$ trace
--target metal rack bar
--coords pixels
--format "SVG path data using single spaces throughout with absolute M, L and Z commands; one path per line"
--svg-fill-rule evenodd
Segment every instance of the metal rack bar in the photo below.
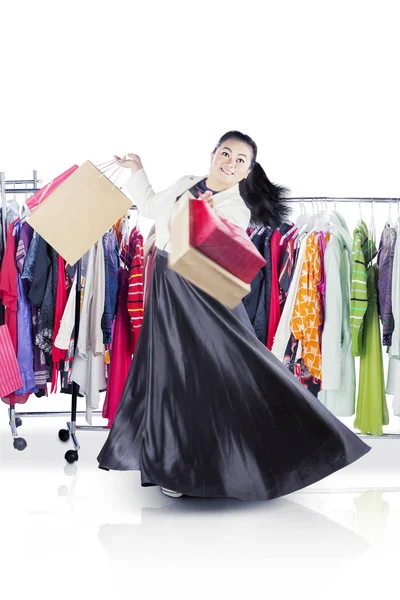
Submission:
M 16 189 L 7 189 L 6 187 L 5 192 L 7 194 L 27 194 L 34 193 L 39 190 L 36 188 L 30 188 L 20 189 L 22 188 Z
M 400 493 L 400 487 L 396 486 L 390 487 L 384 486 L 386 487 L 372 486 L 374 487 L 367 486 L 363 487 L 346 488 L 340 489 L 341 488 L 330 489 L 316 489 L 298 490 L 296 493 L 296 497 L 301 495 L 340 494 L 353 494 L 376 491 L 386 493 Z
M 383 435 L 381 436 L 372 435 L 362 434 L 356 432 L 359 437 L 363 439 L 369 440 L 374 439 L 400 439 L 400 434 L 383 433 Z
M 34 175 L 36 172 L 36 176 L 32 179 L 20 180 L 9 180 L 5 181 L 6 186 L 7 185 L 31 185 L 35 187 L 37 187 L 38 180 L 37 179 L 37 171 L 34 171 Z
M 69 416 L 71 413 L 71 411 L 56 411 L 50 412 L 44 411 L 46 412 L 18 412 L 18 417 L 35 417 L 42 416 L 46 417 L 61 416 Z M 102 411 L 93 411 L 92 415 L 102 415 Z M 77 411 L 76 415 L 84 415 L 87 413 L 84 411 Z
M 300 201 L 309 202 L 317 201 L 338 202 L 367 202 L 388 203 L 392 203 L 399 202 L 400 198 L 396 197 L 336 197 L 319 197 L 316 196 L 312 197 L 292 197 L 286 198 L 286 201 L 293 202 L 302 202 Z

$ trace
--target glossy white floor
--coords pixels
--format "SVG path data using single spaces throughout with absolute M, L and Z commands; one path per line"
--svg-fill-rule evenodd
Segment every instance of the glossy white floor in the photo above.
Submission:
M 138 472 L 104 472 L 97 468 L 96 456 L 107 434 L 103 432 L 80 432 L 80 459 L 76 465 L 66 465 L 64 452 L 72 445 L 59 442 L 57 432 L 64 424 L 64 418 L 25 419 L 21 431 L 29 445 L 23 453 L 12 448 L 5 407 L 0 407 L 1 456 L 0 531 L 0 598 L 6 598 L 3 592 L 28 598 L 80 597 L 107 598 L 124 593 L 133 597 L 202 598 L 270 597 L 272 591 L 279 597 L 337 597 L 338 592 L 367 597 L 388 595 L 394 581 L 397 585 L 400 541 L 400 440 L 371 440 L 372 451 L 357 463 L 305 490 L 271 502 L 252 503 L 233 500 L 169 499 L 161 494 L 159 488 L 141 488 Z

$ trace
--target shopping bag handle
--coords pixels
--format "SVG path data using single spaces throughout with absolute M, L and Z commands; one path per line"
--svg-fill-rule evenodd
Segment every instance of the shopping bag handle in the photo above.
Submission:
M 99 178 L 106 177 L 111 181 L 113 182 L 113 190 L 116 186 L 117 181 L 122 173 L 122 168 L 119 163 L 121 159 L 116 156 L 113 159 L 97 165 L 96 166 L 101 172 Z M 115 177 L 113 181 L 112 180 Z

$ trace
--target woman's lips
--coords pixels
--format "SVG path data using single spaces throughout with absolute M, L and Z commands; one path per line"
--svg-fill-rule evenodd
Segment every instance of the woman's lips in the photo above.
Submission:
M 232 175 L 232 173 L 228 171 L 224 170 L 224 168 L 221 168 L 221 170 L 224 174 L 228 176 L 231 175 Z

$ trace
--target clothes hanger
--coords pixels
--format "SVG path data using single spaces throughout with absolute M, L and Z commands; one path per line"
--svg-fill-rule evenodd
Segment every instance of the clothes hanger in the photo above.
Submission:
M 304 236 L 304 235 L 309 233 L 312 228 L 313 228 L 316 221 L 316 215 L 314 202 L 314 198 L 312 198 L 312 209 L 313 213 L 309 217 L 307 220 L 299 230 L 295 241 L 300 244 L 301 240 Z
M 369 226 L 371 240 L 372 240 L 375 245 L 376 241 L 376 231 L 374 215 L 374 200 L 372 200 L 371 207 L 371 213 L 370 228 Z
M 306 209 L 304 204 L 303 197 L 300 203 L 300 214 L 296 220 L 296 222 L 291 229 L 289 229 L 287 233 L 283 235 L 280 241 L 280 246 L 282 246 L 287 238 L 292 237 L 294 240 L 297 236 L 296 232 L 308 221 L 309 217 L 310 216 L 306 213 Z
M 393 227 L 392 208 L 392 202 L 390 202 L 389 205 L 389 210 L 387 220 L 387 224 L 391 227 Z
M 131 227 L 129 227 L 130 230 L 138 228 L 139 216 L 139 211 L 137 207 L 133 206 L 128 209 L 128 211 L 127 218 L 130 225 L 131 218 L 131 214 L 132 212 L 136 212 L 136 217 L 135 224 Z
M 325 210 L 323 206 L 321 201 L 321 208 L 317 212 L 315 216 L 315 221 L 312 227 L 309 232 L 310 233 L 318 232 L 322 232 L 326 233 L 331 223 L 331 215 L 327 212 L 326 201 L 325 204 Z M 319 208 L 318 203 L 317 204 L 317 208 Z
M 259 226 L 255 228 L 253 232 L 252 232 L 250 236 L 250 240 L 252 240 L 255 236 L 256 235 L 262 230 L 260 229 L 266 229 L 264 228 L 263 228 Z
M 360 199 L 358 203 L 359 213 L 359 219 L 357 224 L 358 228 L 361 224 L 363 220 L 362 216 L 361 205 L 362 200 Z

